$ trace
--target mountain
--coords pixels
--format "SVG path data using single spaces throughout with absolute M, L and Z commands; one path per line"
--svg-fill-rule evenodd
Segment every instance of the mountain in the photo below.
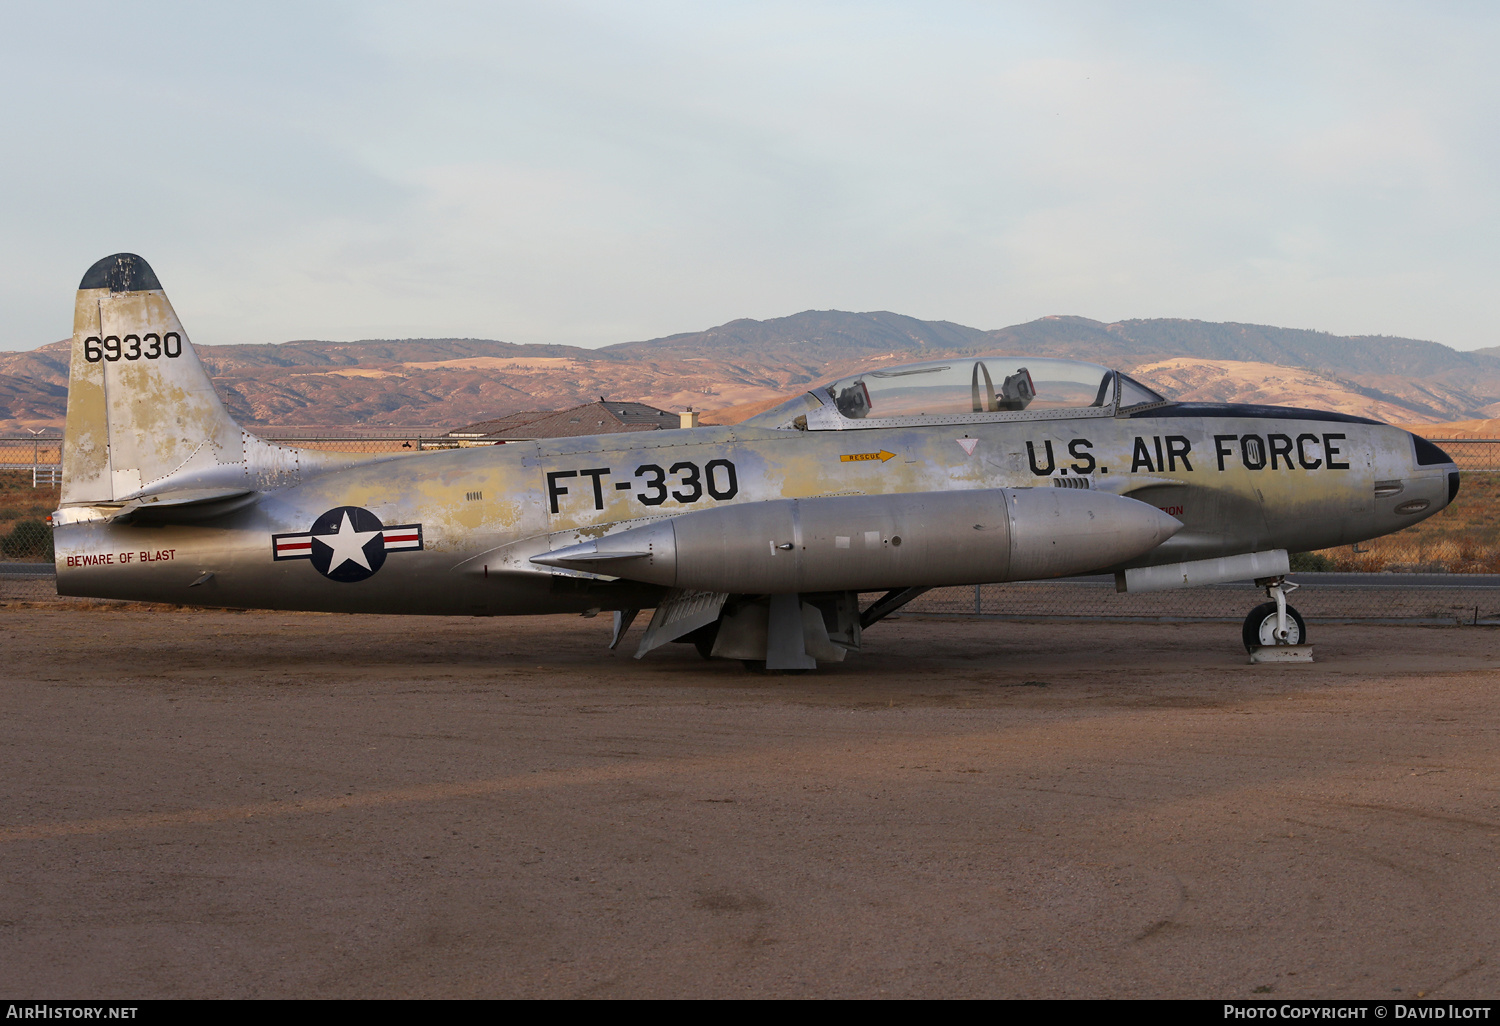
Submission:
M 1475 375 L 1500 382 L 1500 354 L 1460 352 L 1434 342 L 1382 336 L 1338 336 L 1322 332 L 1247 324 L 1171 319 L 1128 320 L 1108 324 L 1075 317 L 1050 317 L 989 333 L 994 342 L 1032 351 L 1076 349 L 1086 345 L 1115 360 L 1176 356 L 1335 370 L 1342 375 L 1391 375 L 1444 380 L 1452 384 L 1473 380 Z
M 1136 366 L 1131 373 L 1149 382 L 1159 391 L 1185 401 L 1206 402 L 1230 402 L 1309 407 L 1377 419 L 1388 422 L 1431 423 L 1445 419 L 1418 405 L 1348 380 L 1304 368 L 1287 367 L 1260 362 L 1204 360 L 1188 358 L 1177 358 Z
M 590 350 L 561 345 L 525 345 L 484 339 L 417 339 L 344 342 L 300 340 L 277 344 L 197 346 L 234 416 L 260 429 L 448 428 L 521 411 L 574 406 L 602 397 L 643 401 L 662 408 L 747 409 L 877 361 L 991 353 L 1080 358 L 1119 367 L 1178 397 L 1320 406 L 1413 423 L 1485 418 L 1500 413 L 1500 349 L 1463 353 L 1433 342 L 1380 336 L 1339 336 L 1310 330 L 1174 319 L 1103 321 L 1059 315 L 990 331 L 885 312 L 807 311 L 763 321 L 740 319 L 713 328 Z M 61 423 L 65 407 L 68 341 L 0 356 L 0 430 Z
M 831 361 L 857 360 L 891 352 L 943 355 L 982 347 L 986 332 L 945 321 L 927 321 L 888 312 L 850 313 L 839 311 L 808 311 L 794 315 L 763 321 L 739 319 L 705 331 L 613 345 L 597 350 L 602 354 L 659 357 L 669 354 L 683 359 L 704 358 L 746 362 L 810 361 L 819 366 Z

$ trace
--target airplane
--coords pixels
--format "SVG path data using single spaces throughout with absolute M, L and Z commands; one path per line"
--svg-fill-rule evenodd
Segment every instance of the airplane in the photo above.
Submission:
M 413 454 L 354 455 L 268 443 L 231 420 L 150 265 L 126 252 L 95 262 L 77 291 L 59 509 L 52 515 L 59 594 L 240 608 L 478 616 L 613 612 L 615 649 L 641 610 L 654 610 L 635 656 L 675 641 L 764 671 L 805 671 L 860 650 L 862 633 L 930 588 L 1113 573 L 1122 592 L 1255 580 L 1271 600 L 1250 611 L 1241 632 L 1246 648 L 1307 645 L 1307 623 L 1286 601 L 1289 553 L 1356 543 L 1412 525 L 1444 508 L 1458 492 L 1458 468 L 1440 448 L 1406 431 L 1365 418 L 1307 409 L 1172 401 L 1119 371 L 1083 361 L 1011 356 L 956 356 L 850 374 L 739 424 L 529 441 Z

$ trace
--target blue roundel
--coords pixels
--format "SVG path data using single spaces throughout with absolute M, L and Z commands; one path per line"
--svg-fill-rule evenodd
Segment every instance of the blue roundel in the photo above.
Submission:
M 317 572 L 334 581 L 348 583 L 363 581 L 380 569 L 386 558 L 383 524 L 372 512 L 361 507 L 343 506 L 328 511 L 317 518 L 311 529 L 311 561 Z

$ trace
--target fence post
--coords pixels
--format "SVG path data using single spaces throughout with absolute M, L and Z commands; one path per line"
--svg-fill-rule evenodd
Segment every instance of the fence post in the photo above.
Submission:
M 975 615 L 981 615 L 981 585 L 976 584 L 974 587 L 974 611 Z

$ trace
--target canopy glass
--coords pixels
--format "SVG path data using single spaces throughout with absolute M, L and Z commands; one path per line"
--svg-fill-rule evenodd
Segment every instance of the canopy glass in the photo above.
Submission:
M 970 415 L 1052 411 L 1050 417 L 1076 409 L 1083 415 L 1107 415 L 1115 410 L 1164 401 L 1163 397 L 1128 377 L 1101 365 L 1077 361 L 1014 356 L 1008 357 L 956 358 L 861 372 L 810 392 L 746 422 L 763 426 L 788 426 L 791 418 L 831 405 L 837 412 L 834 424 L 824 423 L 825 417 L 810 418 L 809 428 L 836 426 L 838 422 L 940 417 L 945 420 Z

